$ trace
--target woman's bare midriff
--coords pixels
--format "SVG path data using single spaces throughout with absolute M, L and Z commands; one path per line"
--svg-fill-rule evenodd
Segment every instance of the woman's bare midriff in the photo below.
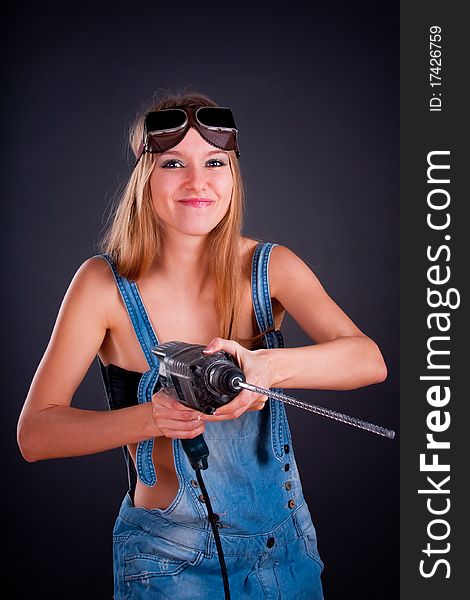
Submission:
M 137 481 L 134 497 L 134 505 L 150 509 L 156 508 L 165 509 L 171 504 L 177 493 L 179 484 L 174 465 L 172 446 L 172 439 L 164 437 L 159 437 L 154 440 L 153 458 L 158 480 L 156 485 L 152 487 L 145 486 L 139 481 Z M 127 446 L 135 464 L 136 449 L 138 445 L 135 444 Z
M 214 295 L 208 284 L 207 298 L 195 300 L 186 295 L 184 301 L 171 296 L 163 282 L 154 278 L 138 280 L 137 284 L 148 315 L 160 343 L 178 339 L 193 343 L 206 345 L 218 334 L 215 322 Z M 104 365 L 113 364 L 129 370 L 143 373 L 148 369 L 148 365 L 138 341 L 111 272 L 109 283 L 116 288 L 113 303 L 110 307 L 110 326 L 98 354 Z M 134 497 L 134 506 L 151 509 L 157 508 L 164 509 L 171 504 L 177 494 L 179 483 L 175 470 L 171 438 L 159 437 L 154 440 L 153 458 L 158 480 L 155 486 L 149 487 L 137 481 Z M 241 336 L 247 338 L 257 333 L 254 329 L 251 290 L 248 281 L 243 293 L 240 329 Z M 285 312 L 282 306 L 273 299 L 273 309 L 276 327 L 280 327 Z M 258 241 L 245 239 L 245 259 L 251 264 L 253 251 Z M 127 446 L 135 464 L 136 444 Z M 175 307 L 179 318 L 175 320 Z

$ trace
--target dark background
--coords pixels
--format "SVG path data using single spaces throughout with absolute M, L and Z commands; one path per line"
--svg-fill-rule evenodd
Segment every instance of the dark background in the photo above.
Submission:
M 7 544 L 14 598 L 112 598 L 111 530 L 127 484 L 121 449 L 97 455 L 27 464 L 21 456 L 15 441 L 16 422 L 33 376 L 46 347 L 64 294 L 79 264 L 95 253 L 112 201 L 129 174 L 133 163 L 126 146 L 127 129 L 141 103 L 159 89 L 202 91 L 233 110 L 240 130 L 241 163 L 246 189 L 246 235 L 287 245 L 309 264 L 333 298 L 366 334 L 379 343 L 390 371 L 386 383 L 346 392 L 294 390 L 296 396 L 397 430 L 399 421 L 398 358 L 399 262 L 399 3 L 351 5 L 345 1 L 318 5 L 259 3 L 246 6 L 193 3 L 114 4 L 112 8 L 34 8 L 19 4 L 4 20 L 2 42 L 4 60 L 2 188 L 3 228 L 3 369 L 4 468 L 3 515 L 13 531 Z M 326 598 L 397 599 L 399 579 L 399 436 L 393 441 L 288 406 L 296 454 L 306 496 L 318 534 L 319 549 L 326 566 L 323 577 Z M 73 400 L 75 406 L 105 410 L 104 392 L 95 361 Z M 312 343 L 288 315 L 282 329 L 288 347 Z

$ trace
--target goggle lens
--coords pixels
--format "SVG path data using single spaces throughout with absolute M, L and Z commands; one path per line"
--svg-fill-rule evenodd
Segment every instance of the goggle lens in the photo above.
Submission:
M 176 130 L 185 126 L 187 122 L 187 116 L 185 110 L 174 108 L 172 109 L 163 110 L 152 112 L 147 114 L 145 123 L 146 129 L 148 134 L 170 130 Z
M 207 127 L 225 129 L 230 129 L 228 130 L 236 129 L 236 126 L 231 109 L 219 107 L 200 107 L 196 112 L 196 117 L 201 124 Z

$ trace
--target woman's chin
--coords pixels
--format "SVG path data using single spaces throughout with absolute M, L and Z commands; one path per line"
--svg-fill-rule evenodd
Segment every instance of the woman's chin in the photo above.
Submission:
M 180 225 L 178 226 L 171 226 L 168 228 L 168 226 L 164 227 L 164 230 L 169 229 L 173 230 L 173 232 L 178 232 L 185 235 L 197 237 L 205 237 L 216 227 L 218 223 L 212 224 L 208 224 L 204 225 L 200 224 L 197 225 L 193 223 L 193 224 L 185 226 Z

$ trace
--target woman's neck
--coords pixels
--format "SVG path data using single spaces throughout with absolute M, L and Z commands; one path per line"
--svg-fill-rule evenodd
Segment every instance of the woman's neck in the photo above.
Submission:
M 207 286 L 210 268 L 209 256 L 207 250 L 207 236 L 192 236 L 179 233 L 165 233 L 162 240 L 161 250 L 150 271 L 165 279 L 173 290 L 184 292 L 191 290 L 197 295 L 202 293 Z

